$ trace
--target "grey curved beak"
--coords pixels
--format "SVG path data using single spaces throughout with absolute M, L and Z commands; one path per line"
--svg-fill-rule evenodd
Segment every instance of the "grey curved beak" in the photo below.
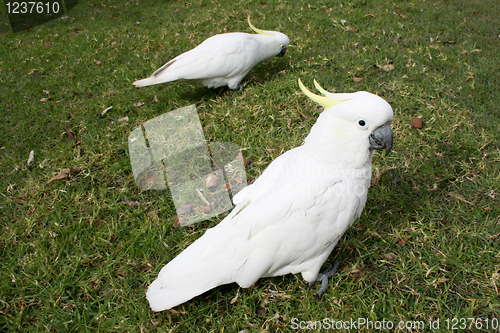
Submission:
M 380 150 L 385 149 L 386 153 L 386 157 L 390 152 L 393 145 L 393 133 L 390 124 L 386 124 L 372 132 L 372 133 L 369 137 L 370 149 Z
M 287 48 L 283 48 L 277 56 L 279 57 L 283 57 L 285 54 L 287 50 Z

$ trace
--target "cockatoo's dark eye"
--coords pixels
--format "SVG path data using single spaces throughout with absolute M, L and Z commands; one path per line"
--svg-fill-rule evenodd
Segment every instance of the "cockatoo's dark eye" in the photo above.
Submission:
M 367 124 L 366 123 L 364 120 L 359 120 L 358 124 L 363 127 Z

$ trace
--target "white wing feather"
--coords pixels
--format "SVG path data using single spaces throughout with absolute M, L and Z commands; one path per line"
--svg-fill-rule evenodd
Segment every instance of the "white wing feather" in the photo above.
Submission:
M 271 172 L 263 181 L 254 183 L 252 190 L 219 225 L 211 229 L 165 266 L 148 289 L 147 297 L 153 310 L 160 311 L 171 308 L 219 285 L 235 282 L 242 287 L 249 287 L 260 278 L 291 273 L 302 273 L 307 282 L 315 279 L 322 264 L 348 226 L 358 217 L 353 215 L 364 202 L 361 197 L 337 194 L 344 193 L 345 184 L 335 175 L 326 180 L 323 174 L 312 174 L 297 178 L 290 178 L 288 174 Z M 300 163 L 300 154 L 297 148 L 284 154 L 268 167 L 274 167 L 275 163 Z M 303 188 L 303 184 L 322 182 L 312 188 Z M 280 188 L 276 184 L 289 184 Z

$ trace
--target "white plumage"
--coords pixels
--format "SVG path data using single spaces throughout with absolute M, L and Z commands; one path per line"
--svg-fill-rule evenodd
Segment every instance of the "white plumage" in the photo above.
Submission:
M 299 82 L 300 86 L 311 98 L 325 107 L 302 146 L 288 151 L 274 160 L 256 181 L 236 195 L 233 201 L 236 205 L 232 212 L 216 226 L 208 231 L 164 267 L 147 291 L 147 298 L 153 311 L 160 311 L 174 307 L 219 285 L 235 282 L 245 289 L 262 277 L 300 273 L 307 282 L 315 282 L 321 267 L 344 232 L 360 215 L 364 207 L 371 176 L 371 162 L 374 149 L 390 149 L 392 145 L 392 132 L 389 125 L 393 118 L 391 106 L 381 98 L 366 92 L 347 94 L 331 94 L 325 97 L 312 94 Z
M 218 34 L 207 39 L 195 48 L 184 53 L 171 60 L 157 70 L 148 78 L 136 81 L 132 84 L 139 87 L 174 81 L 187 82 L 199 85 L 203 85 L 210 88 L 215 88 L 227 85 L 232 90 L 242 89 L 241 81 L 255 65 L 271 57 L 284 55 L 289 44 L 289 39 L 285 34 L 273 31 L 266 31 L 255 28 L 248 19 L 249 26 L 258 34 L 233 33 Z

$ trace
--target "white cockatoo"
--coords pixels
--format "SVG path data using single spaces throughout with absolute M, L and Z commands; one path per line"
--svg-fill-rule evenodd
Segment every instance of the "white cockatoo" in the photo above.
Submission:
M 254 27 L 248 18 L 249 25 L 258 34 L 250 34 L 237 32 L 233 33 L 218 34 L 207 39 L 195 48 L 184 53 L 171 60 L 157 70 L 148 78 L 136 81 L 132 84 L 139 87 L 174 81 L 187 82 L 205 86 L 209 88 L 215 88 L 227 85 L 232 90 L 243 90 L 241 81 L 254 66 L 263 61 L 275 56 L 283 56 L 286 52 L 290 40 L 285 34 L 274 31 L 265 31 Z
M 302 145 L 283 154 L 273 161 L 256 181 L 234 196 L 235 209 L 216 226 L 206 231 L 204 235 L 188 247 L 161 270 L 157 278 L 149 287 L 146 295 L 153 311 L 162 311 L 179 305 L 217 286 L 234 282 L 245 289 L 251 286 L 260 278 L 300 273 L 308 283 L 323 282 L 317 297 L 326 291 L 330 274 L 319 274 L 320 269 L 341 237 L 360 215 L 365 205 L 371 176 L 373 150 L 385 149 L 388 154 L 394 141 L 390 124 L 394 118 L 392 108 L 384 99 L 365 91 L 337 94 L 326 92 L 315 82 L 316 86 L 325 96 L 316 95 L 306 89 L 299 79 L 299 85 L 304 93 L 325 108 Z

